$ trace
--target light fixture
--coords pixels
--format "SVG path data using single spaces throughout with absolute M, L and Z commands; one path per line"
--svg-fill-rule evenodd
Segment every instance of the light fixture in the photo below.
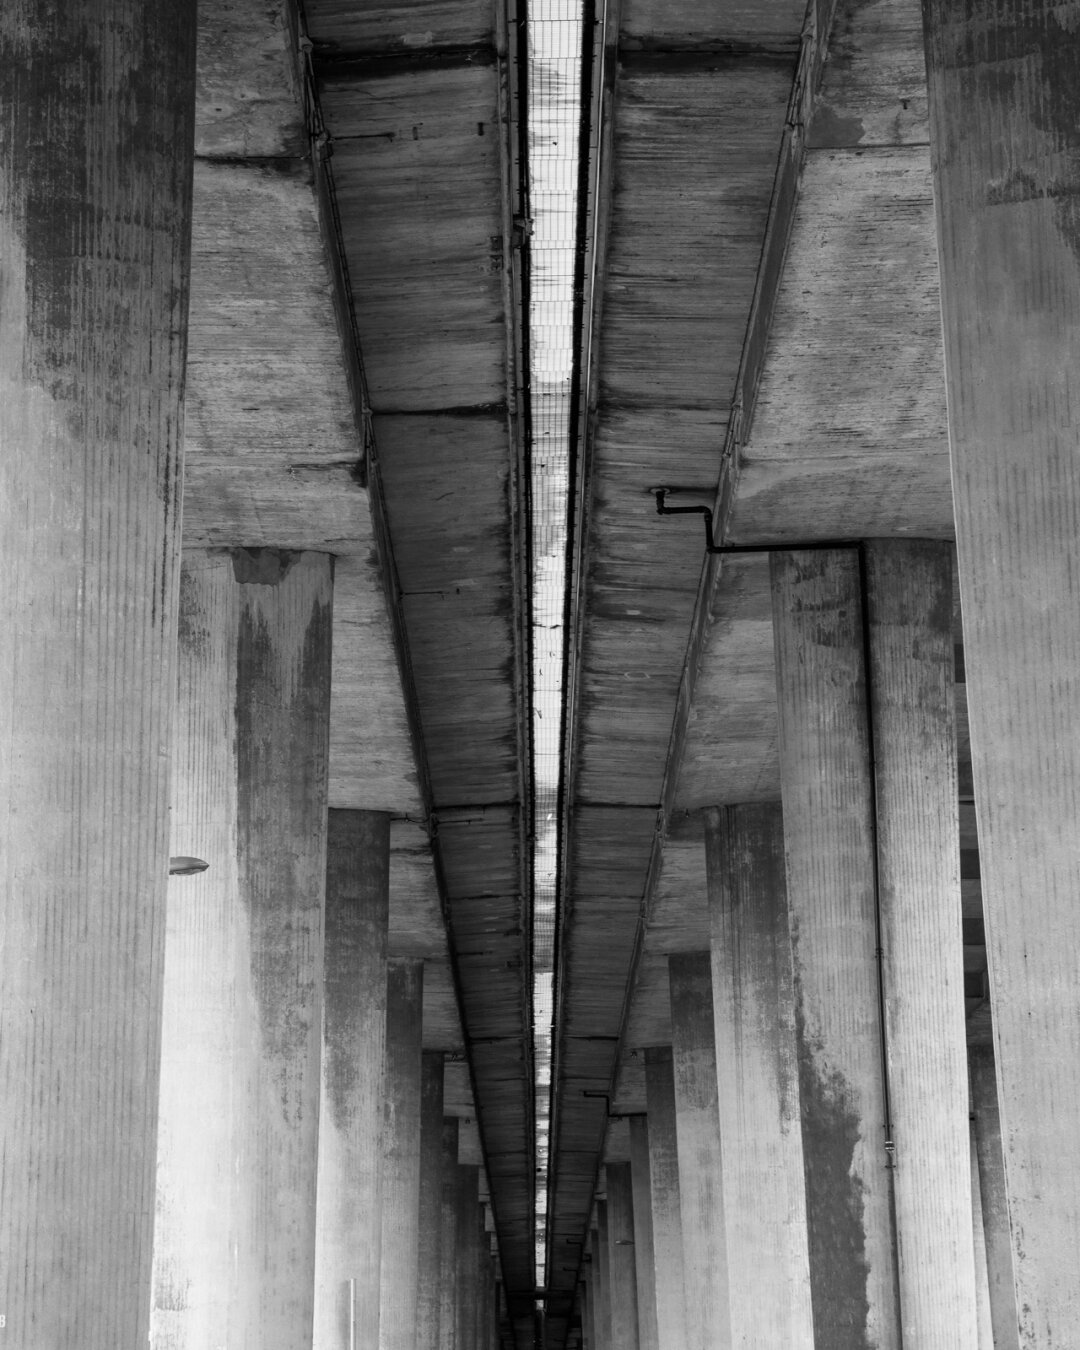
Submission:
M 177 856 L 170 858 L 169 869 L 169 876 L 182 876 L 198 874 L 207 870 L 209 866 L 208 862 L 194 856 Z

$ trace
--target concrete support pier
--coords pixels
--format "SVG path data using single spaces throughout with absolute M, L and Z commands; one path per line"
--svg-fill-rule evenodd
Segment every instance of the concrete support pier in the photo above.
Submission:
M 458 1293 L 456 1271 L 458 1236 L 457 1174 L 460 1126 L 457 1118 L 445 1118 L 442 1125 L 441 1139 L 440 1188 L 441 1217 L 439 1294 L 440 1298 L 439 1327 L 439 1350 L 458 1350 Z
M 706 815 L 706 850 L 712 946 L 712 968 L 720 1122 L 724 1161 L 724 1202 L 727 1223 L 733 1345 L 760 1350 L 814 1350 L 791 951 L 784 865 L 783 818 L 779 802 L 715 808 Z
M 458 1344 L 461 1350 L 473 1350 L 477 1343 L 479 1296 L 477 1281 L 479 1262 L 479 1169 L 476 1164 L 459 1162 L 457 1166 L 457 1202 L 458 1206 L 456 1260 L 456 1278 L 458 1290 Z
M 329 813 L 325 934 L 322 1087 L 319 1142 L 314 1350 L 346 1350 L 378 1343 L 381 1231 L 381 1134 L 386 1012 L 386 965 L 389 883 L 389 815 L 371 811 L 334 810 Z
M 645 1050 L 646 1093 L 657 1323 L 659 1343 L 666 1350 L 687 1350 L 683 1263 L 683 1249 L 673 1059 L 671 1047 L 652 1047 Z
M 0 8 L 0 270 L 0 628 L 4 655 L 0 659 L 0 855 L 2 859 L 0 984 L 0 1339 L 11 1346 L 90 1350 L 146 1344 L 149 1328 L 163 950 L 168 862 L 169 755 L 175 682 L 176 596 L 183 429 L 181 401 L 187 328 L 195 76 L 195 3 L 155 6 L 119 0 L 104 15 L 99 3 L 28 0 Z
M 933 541 L 876 541 L 867 546 L 865 556 L 876 799 L 883 980 L 892 1133 L 900 1298 L 904 1350 L 966 1350 L 977 1341 L 977 1308 L 973 1243 L 962 925 L 959 868 L 960 848 L 955 721 L 951 544 Z
M 788 892 L 792 925 L 796 1025 L 805 1164 L 811 1288 L 816 1343 L 832 1350 L 899 1350 L 899 1324 L 890 1170 L 887 1164 L 875 895 L 875 858 L 859 554 L 855 549 L 773 554 L 771 559 L 781 774 Z
M 1031 0 L 964 8 L 933 0 L 924 9 L 951 456 L 973 770 L 1005 1164 L 1021 1347 L 1057 1350 L 1076 1344 L 1080 1305 L 1075 1253 L 1080 1249 L 1080 1169 L 1071 1166 L 1080 1101 L 1080 986 L 1075 958 L 1080 942 L 1080 853 L 1076 844 L 1080 774 L 1080 551 L 1080 460 L 1077 449 L 1076 372 L 1080 358 L 1080 184 L 1076 156 L 1080 95 L 1076 58 L 1080 5 Z
M 629 1120 L 633 1194 L 634 1246 L 638 1315 L 638 1332 L 639 1350 L 659 1350 L 659 1337 L 657 1315 L 656 1268 L 653 1238 L 652 1191 L 648 1119 L 646 1115 L 635 1115 Z
M 598 1297 L 596 1329 L 598 1343 L 602 1350 L 614 1350 L 612 1332 L 613 1324 L 611 1298 L 609 1225 L 606 1200 L 601 1199 L 596 1202 L 597 1224 L 593 1246 L 597 1293 Z
M 421 1102 L 418 1261 L 418 1285 L 416 1335 L 417 1350 L 439 1350 L 441 1303 L 443 1127 L 445 1063 L 442 1051 L 423 1051 L 421 1070 Z
M 668 957 L 672 1030 L 672 1051 L 683 1252 L 686 1340 L 688 1350 L 728 1350 L 732 1346 L 722 1158 L 719 1117 L 710 953 L 674 954 Z
M 1014 1260 L 1009 1224 L 1008 1204 L 993 1044 L 982 1044 L 969 1047 L 970 1094 L 979 1178 L 980 1202 L 984 1235 L 990 1308 L 995 1350 L 1020 1350 L 1014 1275 Z
M 638 1350 L 638 1311 L 635 1254 L 635 1234 L 631 1164 L 627 1162 L 611 1162 L 606 1165 L 609 1262 L 611 1283 L 612 1335 L 614 1345 L 623 1350 Z
M 384 1085 L 381 1284 L 379 1350 L 414 1350 L 418 1292 L 420 1170 L 423 962 L 415 959 L 391 959 L 387 979 L 386 1046 Z
M 160 1350 L 202 1350 L 224 1334 L 241 1350 L 284 1350 L 312 1338 L 323 977 L 323 905 L 326 880 L 327 766 L 332 582 L 329 556 L 261 551 L 185 555 L 181 589 L 180 660 L 172 823 L 173 853 L 203 857 L 210 867 L 170 897 L 167 933 L 152 1344 Z

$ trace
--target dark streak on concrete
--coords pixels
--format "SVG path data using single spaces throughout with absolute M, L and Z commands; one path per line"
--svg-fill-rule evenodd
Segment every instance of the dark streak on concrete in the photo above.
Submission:
M 208 649 L 210 637 L 206 621 L 199 618 L 202 613 L 199 589 L 189 570 L 182 566 L 180 572 L 178 618 L 178 644 L 181 649 L 197 657 L 203 657 Z
M 420 48 L 396 46 L 377 52 L 334 52 L 324 48 L 317 48 L 315 54 L 316 73 L 319 78 L 335 82 L 377 78 L 395 77 L 412 72 L 422 72 L 433 69 L 479 68 L 497 65 L 498 54 L 494 44 L 486 43 L 450 44 Z
M 264 619 L 242 599 L 237 646 L 236 704 L 237 844 L 241 899 L 247 913 L 251 942 L 251 973 L 265 1055 L 280 1098 L 283 1122 L 297 1124 L 303 1107 L 297 1076 L 310 1032 L 311 1000 L 301 995 L 312 972 L 306 970 L 303 927 L 312 902 L 306 852 L 308 842 L 323 828 L 325 764 L 312 746 L 321 743 L 329 693 L 330 605 L 314 604 L 306 629 L 294 694 L 288 702 L 281 678 L 280 657 Z
M 630 70 L 677 72 L 708 72 L 755 64 L 794 69 L 799 49 L 798 41 L 771 45 L 743 42 L 704 42 L 690 38 L 684 43 L 666 38 L 654 41 L 647 39 L 624 36 L 620 38 L 618 53 L 619 67 Z
M 809 1039 L 798 997 L 796 1001 L 796 1033 L 802 1112 L 812 1306 L 816 1344 L 835 1350 L 875 1350 L 869 1327 L 868 1274 L 861 1182 L 852 1173 L 854 1153 L 860 1137 L 860 1120 L 842 1074 L 822 1074 L 818 1068 L 822 1047 Z

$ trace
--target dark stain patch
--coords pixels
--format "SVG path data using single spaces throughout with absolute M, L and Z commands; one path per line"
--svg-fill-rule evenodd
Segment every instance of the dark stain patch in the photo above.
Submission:
M 958 47 L 949 52 L 950 62 L 962 70 L 961 96 L 966 107 L 991 102 L 1005 115 L 1005 126 L 1021 117 L 1028 118 L 1048 139 L 1040 155 L 988 188 L 987 199 L 990 206 L 1046 198 L 1053 199 L 1058 229 L 1070 250 L 1080 260 L 1080 34 L 1067 27 L 1059 11 L 1048 6 L 1009 10 L 1012 23 L 1001 20 L 1002 10 L 984 0 L 969 0 Z M 1068 177 L 1045 176 L 1042 170 L 1051 163 L 1070 165 Z
M 868 1265 L 863 1217 L 863 1186 L 852 1174 L 853 1157 L 860 1138 L 860 1120 L 842 1074 L 821 1075 L 817 1066 L 822 1047 L 808 1040 L 803 1016 L 797 1000 L 796 1027 L 805 1168 L 811 1290 L 815 1343 L 833 1350 L 875 1350 L 869 1328 Z
M 859 145 L 865 134 L 865 126 L 860 118 L 840 116 L 830 105 L 819 102 L 814 114 L 808 136 L 808 144 L 810 148 L 845 148 Z
M 677 73 L 710 73 L 735 67 L 744 68 L 748 65 L 763 65 L 794 69 L 799 51 L 799 44 L 779 42 L 775 45 L 741 42 L 700 41 L 690 36 L 683 42 L 666 37 L 659 39 L 628 38 L 622 35 L 619 45 L 618 58 L 620 69 Z
M 266 548 L 238 549 L 230 550 L 235 580 L 241 584 L 276 586 L 282 582 L 300 558 L 299 552 Z
M 380 52 L 333 52 L 325 47 L 318 48 L 315 55 L 316 75 L 325 81 L 351 83 L 354 79 L 395 78 L 407 74 L 436 70 L 491 67 L 497 63 L 498 54 L 494 44 L 485 43 L 434 45 L 420 48 L 402 43 L 392 45 Z

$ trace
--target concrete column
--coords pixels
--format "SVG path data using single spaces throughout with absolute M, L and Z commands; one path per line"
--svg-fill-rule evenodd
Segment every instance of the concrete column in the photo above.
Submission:
M 971 1103 L 976 1144 L 992 1324 L 995 1350 L 1017 1350 L 1021 1344 L 1014 1281 L 1014 1255 L 1009 1226 L 1009 1209 L 993 1045 L 987 1044 L 969 1046 Z
M 812 1300 L 816 1343 L 832 1350 L 898 1350 L 899 1325 L 890 1177 L 886 1152 L 875 896 L 875 860 L 858 551 L 854 550 L 772 554 L 771 560 L 786 866 L 791 925 Z
M 1005 1163 L 1021 1346 L 1052 1350 L 1075 1344 L 1080 1323 L 1080 1169 L 1062 1163 L 1073 1156 L 1080 1099 L 1080 992 L 1075 954 L 1080 948 L 1080 853 L 1076 844 L 1080 771 L 1080 552 L 1080 458 L 1077 454 L 1076 373 L 1080 359 L 1080 270 L 1077 265 L 1080 182 L 1075 166 L 1080 90 L 1075 61 L 1078 5 L 1029 0 L 966 8 L 933 0 L 924 9 L 951 455 L 972 755 Z
M 581 1282 L 582 1338 L 583 1350 L 596 1350 L 596 1338 L 594 1324 L 594 1284 L 592 1275 L 591 1262 L 583 1264 Z
M 683 1262 L 683 1249 L 673 1061 L 671 1047 L 654 1047 L 646 1050 L 646 1092 L 657 1322 L 659 1343 L 663 1350 L 687 1350 Z
M 389 880 L 389 815 L 375 812 L 334 810 L 329 813 L 325 931 L 322 1090 L 320 1118 L 316 1240 L 315 1350 L 346 1350 L 378 1344 L 381 1232 L 381 1133 L 386 1016 L 386 962 Z
M 596 1326 L 598 1343 L 602 1350 L 617 1350 L 613 1342 L 612 1329 L 609 1229 L 606 1200 L 597 1200 L 597 1217 L 596 1240 L 594 1244 L 594 1265 L 597 1287 L 597 1311 Z
M 440 1350 L 458 1350 L 458 1285 L 457 1281 L 458 1215 L 458 1180 L 459 1124 L 457 1118 L 447 1118 L 442 1122 L 441 1145 L 441 1214 L 439 1291 L 440 1295 L 439 1344 Z
M 681 1218 L 682 1222 L 686 1333 L 688 1350 L 727 1350 L 732 1345 L 729 1297 L 729 1284 L 716 1069 L 716 1054 L 709 952 L 670 955 L 669 964 L 673 1067 Z
M 494 1315 L 494 1264 L 487 1226 L 487 1211 L 486 1206 L 483 1211 L 484 1218 L 481 1225 L 480 1276 L 481 1315 L 478 1342 L 480 1350 L 489 1350 L 494 1341 L 495 1330 Z
M 633 1203 L 631 1165 L 625 1162 L 611 1162 L 606 1165 L 607 1191 L 608 1243 L 613 1344 L 621 1350 L 638 1350 L 638 1326 Z
M 0 824 L 2 960 L 0 964 L 0 1310 L 4 1345 L 89 1350 L 146 1344 L 149 1327 L 163 953 L 169 848 L 169 754 L 175 681 L 176 586 L 182 465 L 182 389 L 187 326 L 194 99 L 195 3 L 155 6 L 119 0 L 104 13 L 98 3 L 29 0 L 0 8 L 0 448 Z
M 391 959 L 388 970 L 386 1031 L 385 1094 L 382 1149 L 383 1159 L 383 1220 L 382 1224 L 380 1350 L 414 1350 L 418 1292 L 423 964 L 420 960 Z
M 638 1334 L 639 1350 L 659 1350 L 659 1340 L 656 1301 L 656 1273 L 653 1231 L 648 1119 L 646 1115 L 635 1115 L 629 1120 L 633 1193 L 634 1244 L 638 1316 Z
M 898 1241 L 900 1303 L 905 1350 L 967 1350 L 977 1339 L 976 1287 L 971 1229 L 971 1182 L 960 882 L 951 545 L 934 541 L 878 541 L 866 547 L 866 585 L 868 602 L 883 970 L 892 1132 L 895 1149 L 895 1218 Z
M 316 1184 L 320 1086 L 332 581 L 329 556 L 265 551 L 185 555 L 181 592 L 180 662 L 173 797 L 173 853 L 202 856 L 210 868 L 173 892 L 168 914 L 155 1241 L 153 1344 L 161 1350 L 218 1345 L 223 1330 L 240 1350 L 283 1350 L 310 1343 L 313 1332 Z
M 970 1123 L 970 1164 L 972 1180 L 972 1221 L 977 1299 L 978 1333 L 977 1340 L 978 1350 L 994 1350 L 993 1326 L 990 1299 L 987 1258 L 979 1179 L 977 1145 L 974 1119 Z
M 479 1168 L 476 1164 L 457 1163 L 457 1221 L 456 1276 L 458 1291 L 458 1350 L 476 1350 L 477 1333 L 478 1293 L 477 1289 L 478 1247 Z
M 443 1121 L 445 1066 L 443 1052 L 425 1050 L 422 1054 L 418 1263 L 418 1291 L 416 1333 L 416 1350 L 439 1350 L 442 1293 L 441 1288 Z
M 800 1116 L 791 949 L 784 864 L 783 817 L 779 802 L 711 809 L 706 818 L 706 847 L 712 947 L 712 977 L 730 1276 L 733 1344 L 745 1348 L 814 1350 L 805 1199 L 806 1192 Z

